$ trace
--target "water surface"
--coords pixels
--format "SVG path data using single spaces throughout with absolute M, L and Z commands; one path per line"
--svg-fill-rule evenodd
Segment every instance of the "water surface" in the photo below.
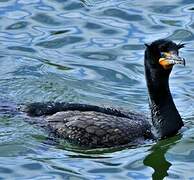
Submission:
M 194 71 L 193 51 L 194 41 L 193 31 L 194 27 L 194 2 L 190 0 L 178 0 L 164 1 L 122 0 L 71 0 L 67 1 L 59 0 L 0 0 L 0 97 L 14 103 L 21 103 L 39 101 L 58 101 L 77 102 L 101 105 L 109 105 L 143 113 L 149 116 L 149 112 L 143 64 L 144 43 L 149 43 L 158 38 L 169 38 L 178 43 L 183 41 L 187 46 L 181 50 L 181 54 L 186 60 L 186 67 L 176 66 L 172 73 L 170 83 L 174 99 L 178 109 L 185 122 L 185 129 L 180 135 L 158 142 L 149 142 L 145 145 L 129 148 L 92 151 L 70 150 L 65 142 L 55 143 L 48 139 L 49 136 L 47 132 L 28 123 L 19 115 L 14 116 L 11 114 L 1 115 L 0 120 L 0 179 L 108 179 L 163 179 L 194 179 L 193 169 L 194 165 L 194 95 Z

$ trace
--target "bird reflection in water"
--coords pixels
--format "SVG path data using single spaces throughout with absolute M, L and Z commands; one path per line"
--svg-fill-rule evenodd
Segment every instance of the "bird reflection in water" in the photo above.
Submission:
M 154 171 L 152 175 L 152 179 L 155 180 L 161 180 L 169 176 L 168 171 L 172 165 L 166 158 L 166 154 L 173 146 L 177 144 L 182 137 L 182 136 L 183 135 L 179 134 L 169 139 L 162 140 L 158 142 L 154 145 L 152 147 L 150 150 L 150 154 L 145 157 L 144 162 L 143 160 L 144 165 L 151 167 L 155 170 Z

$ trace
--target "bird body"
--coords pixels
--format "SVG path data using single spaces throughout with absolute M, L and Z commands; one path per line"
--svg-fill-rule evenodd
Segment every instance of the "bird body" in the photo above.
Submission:
M 145 120 L 146 116 L 132 112 L 127 112 L 120 110 L 116 109 L 97 106 L 93 105 L 72 103 L 49 102 L 45 103 L 40 102 L 29 104 L 24 107 L 23 111 L 27 112 L 31 118 L 36 117 L 43 117 L 44 122 L 41 123 L 41 127 L 43 127 L 47 129 L 53 134 L 57 137 L 65 139 L 77 145 L 84 146 L 90 148 L 104 147 L 108 147 L 124 145 L 131 143 L 135 143 L 140 140 L 141 142 L 149 138 L 153 137 L 150 124 L 148 120 Z M 37 122 L 40 123 L 40 121 Z
M 138 137 L 145 139 L 150 135 L 151 131 L 150 126 L 148 122 L 141 119 L 136 120 L 136 116 L 125 118 L 127 117 L 120 117 L 112 115 L 105 114 L 100 112 L 90 111 L 85 111 L 83 112 L 75 110 L 77 111 L 66 111 L 58 112 L 55 114 L 46 118 L 48 124 L 52 131 L 60 137 L 74 142 L 79 145 L 83 145 L 87 147 L 109 147 L 122 145 L 127 144 L 130 142 L 136 141 Z

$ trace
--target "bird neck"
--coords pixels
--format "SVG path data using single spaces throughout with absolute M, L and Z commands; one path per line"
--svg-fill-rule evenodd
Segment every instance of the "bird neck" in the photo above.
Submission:
M 173 101 L 173 100 L 169 87 L 169 74 L 167 73 L 158 72 L 158 69 L 146 68 L 145 71 L 149 96 L 150 105 L 152 120 L 154 126 L 156 130 L 159 137 L 160 138 L 168 137 L 173 135 L 177 133 L 179 129 L 183 126 L 183 123 L 178 111 Z

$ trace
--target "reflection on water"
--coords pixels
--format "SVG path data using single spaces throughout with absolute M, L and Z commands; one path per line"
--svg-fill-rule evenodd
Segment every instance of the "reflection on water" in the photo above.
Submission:
M 14 103 L 20 103 L 36 101 L 63 101 L 115 106 L 133 111 L 139 111 L 149 115 L 147 99 L 147 92 L 144 78 L 143 59 L 144 44 L 159 38 L 169 38 L 178 42 L 186 42 L 186 46 L 180 53 L 187 59 L 186 67 L 175 66 L 172 74 L 170 83 L 175 102 L 185 122 L 186 129 L 179 135 L 172 138 L 154 143 L 150 142 L 143 146 L 112 150 L 88 152 L 68 149 L 65 143 L 55 143 L 48 139 L 48 134 L 42 130 L 26 122 L 24 117 L 7 113 L 9 109 L 4 108 L 0 113 L 0 179 L 49 179 L 154 179 L 171 178 L 188 179 L 194 178 L 193 171 L 194 145 L 193 140 L 194 136 L 193 111 L 193 93 L 194 61 L 192 61 L 194 40 L 193 35 L 194 24 L 193 20 L 194 2 L 179 0 L 150 1 L 98 0 L 71 0 L 67 1 L 61 0 L 0 0 L 0 7 L 0 97 Z M 1 107 L 4 102 L 0 101 Z
M 158 180 L 163 178 L 169 175 L 168 172 L 169 169 L 172 165 L 166 158 L 165 156 L 168 150 L 173 146 L 181 139 L 181 135 L 178 135 L 172 138 L 168 138 L 170 139 L 160 141 L 151 147 L 151 153 L 145 157 L 144 162 L 145 165 L 148 166 L 152 167 L 154 169 L 154 173 L 152 175 L 152 179 Z

